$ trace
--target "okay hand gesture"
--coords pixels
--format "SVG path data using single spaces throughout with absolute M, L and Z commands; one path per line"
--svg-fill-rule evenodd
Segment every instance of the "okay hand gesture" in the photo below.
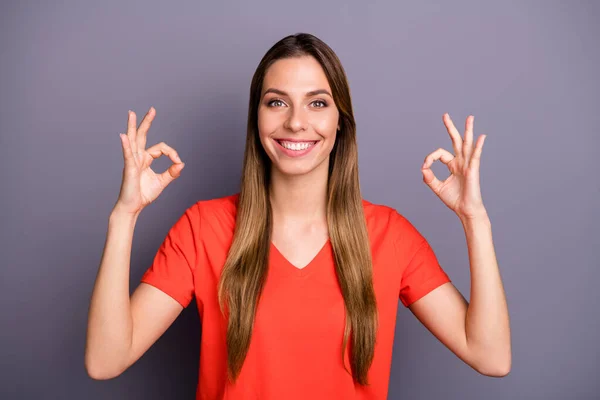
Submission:
M 425 161 L 422 167 L 423 180 L 443 202 L 447 206 L 457 214 L 462 221 L 486 215 L 486 211 L 482 201 L 479 178 L 480 159 L 484 142 L 487 135 L 480 135 L 475 146 L 473 148 L 473 132 L 474 116 L 467 117 L 465 128 L 464 140 L 454 125 L 447 112 L 443 117 L 443 121 L 452 140 L 454 155 L 445 149 L 440 148 L 426 156 Z M 437 179 L 430 167 L 438 159 L 447 166 L 451 174 L 446 180 L 442 181 Z
M 136 116 L 133 111 L 129 111 L 127 126 L 127 134 L 120 134 L 124 159 L 123 179 L 119 196 L 115 208 L 126 213 L 139 214 L 143 208 L 155 200 L 166 187 L 170 183 L 179 176 L 184 166 L 176 151 L 163 142 L 154 145 L 146 150 L 146 137 L 156 113 L 152 106 L 137 129 L 136 126 Z M 163 174 L 156 174 L 150 167 L 151 163 L 162 155 L 166 155 L 174 162 Z

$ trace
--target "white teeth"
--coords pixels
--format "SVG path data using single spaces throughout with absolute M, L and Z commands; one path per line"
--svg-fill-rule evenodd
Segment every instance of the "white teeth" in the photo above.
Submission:
M 280 141 L 281 145 L 287 149 L 299 151 L 301 150 L 305 150 L 314 144 L 315 143 L 309 142 L 304 142 L 300 143 L 294 142 Z

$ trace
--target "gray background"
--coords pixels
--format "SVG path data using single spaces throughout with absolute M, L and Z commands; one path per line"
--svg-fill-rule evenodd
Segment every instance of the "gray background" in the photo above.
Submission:
M 439 147 L 453 150 L 441 116 L 448 111 L 462 134 L 467 115 L 475 114 L 475 135 L 487 134 L 481 165 L 482 195 L 493 225 L 494 242 L 509 303 L 513 350 L 512 372 L 503 380 L 482 376 L 457 359 L 400 304 L 388 399 L 591 399 L 600 397 L 598 259 L 600 182 L 596 160 L 599 146 L 599 6 L 597 2 L 451 2 L 267 2 L 113 1 L 3 2 L 0 8 L 0 229 L 0 399 L 143 399 L 193 398 L 197 381 L 200 326 L 195 305 L 188 307 L 162 338 L 132 367 L 113 381 L 94 381 L 86 376 L 83 360 L 87 310 L 104 243 L 109 213 L 117 198 L 123 162 L 118 133 L 124 132 L 128 108 L 142 116 L 151 105 L 158 110 L 147 144 L 164 141 L 176 148 L 187 166 L 182 175 L 140 217 L 134 236 L 131 281 L 133 291 L 171 225 L 194 201 L 236 193 L 241 170 L 250 79 L 263 53 L 282 36 L 302 31 L 316 34 L 336 51 L 348 74 L 357 119 L 362 190 L 365 199 L 397 208 L 426 236 L 457 288 L 469 299 L 470 278 L 465 237 L 459 220 L 422 181 L 420 167 L 426 155 Z M 449 174 L 440 162 L 432 168 L 441 179 Z M 162 172 L 169 164 L 164 157 L 153 164 Z

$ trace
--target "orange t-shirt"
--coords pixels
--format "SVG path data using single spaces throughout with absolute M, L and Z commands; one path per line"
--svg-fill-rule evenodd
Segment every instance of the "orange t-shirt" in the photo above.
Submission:
M 209 400 L 225 399 L 246 400 L 330 400 L 341 399 L 382 400 L 387 398 L 398 300 L 406 307 L 450 279 L 440 266 L 432 249 L 426 240 L 409 221 L 392 208 L 363 201 L 373 261 L 374 285 L 379 314 L 379 324 L 373 363 L 368 374 L 369 387 L 363 387 L 355 383 L 342 364 L 341 351 L 344 328 L 344 302 L 335 272 L 333 250 L 329 240 L 307 267 L 298 270 L 271 244 L 268 275 L 257 309 L 250 347 L 236 384 L 228 383 L 226 371 L 226 322 L 220 311 L 217 296 L 218 281 L 233 237 L 238 194 L 221 198 L 200 201 L 188 208 L 170 230 L 141 281 L 153 285 L 172 297 L 186 308 L 194 297 L 197 303 L 202 329 L 200 349 L 199 376 L 196 399 Z M 350 340 L 345 350 L 345 367 L 350 371 Z

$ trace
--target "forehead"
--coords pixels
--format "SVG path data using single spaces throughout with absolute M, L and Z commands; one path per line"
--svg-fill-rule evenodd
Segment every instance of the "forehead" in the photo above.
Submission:
M 303 56 L 301 57 L 288 58 L 278 60 L 269 67 L 265 75 L 263 83 L 263 91 L 270 87 L 272 87 L 290 92 L 298 91 L 299 92 L 304 92 L 316 89 L 325 89 L 330 90 L 329 84 L 323 68 L 313 56 Z

